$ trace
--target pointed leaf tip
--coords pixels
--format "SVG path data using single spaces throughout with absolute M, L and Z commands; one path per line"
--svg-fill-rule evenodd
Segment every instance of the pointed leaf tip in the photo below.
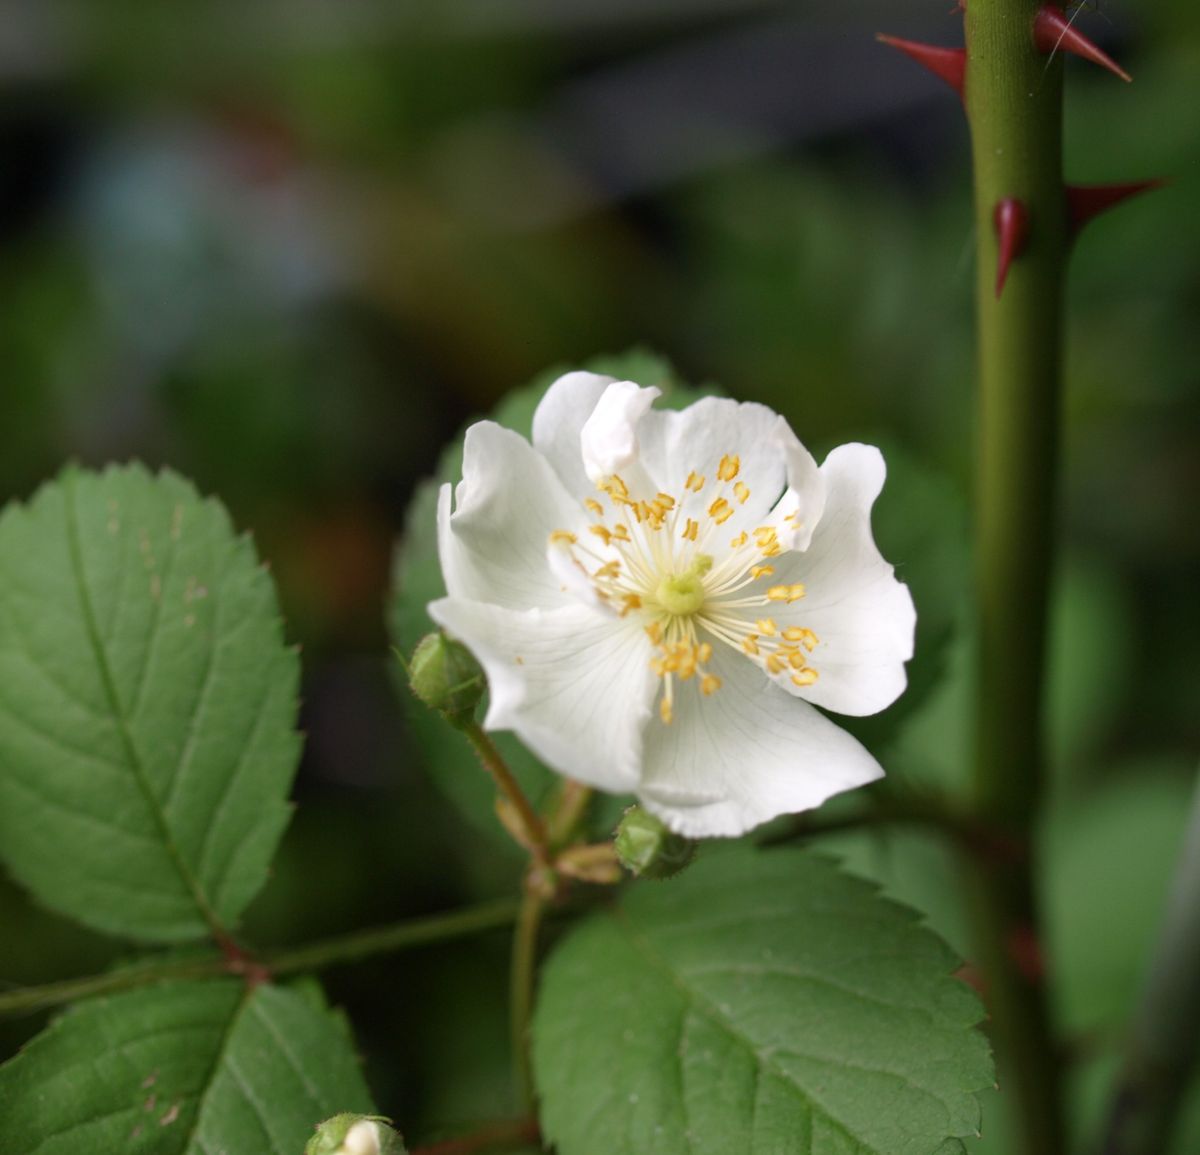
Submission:
M 900 51 L 924 67 L 955 90 L 961 98 L 964 94 L 966 63 L 965 49 L 943 48 L 881 34 L 877 34 L 876 40 Z
M 1012 263 L 1024 250 L 1028 236 L 1029 222 L 1028 210 L 1023 202 L 1016 198 L 1004 198 L 997 203 L 993 216 L 993 221 L 999 244 L 996 286 L 995 290 L 997 299 L 1001 297 Z
M 1048 2 L 1039 9 L 1034 21 L 1034 39 L 1037 50 L 1049 56 L 1059 50 L 1079 56 L 1106 69 L 1126 82 L 1132 82 L 1132 77 L 1096 45 L 1073 26 L 1073 17 L 1069 17 L 1060 5 Z
M 1167 182 L 1161 179 L 1149 179 L 1140 181 L 1087 186 L 1069 185 L 1066 189 L 1069 227 L 1072 237 L 1076 236 L 1092 219 L 1140 194 L 1162 188 Z

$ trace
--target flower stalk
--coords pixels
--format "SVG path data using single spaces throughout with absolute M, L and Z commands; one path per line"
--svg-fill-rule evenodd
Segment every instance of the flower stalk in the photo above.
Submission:
M 548 898 L 531 871 L 527 879 L 513 932 L 510 974 L 510 1023 L 513 1072 L 518 1101 L 522 1110 L 532 1115 L 535 1109 L 535 1093 L 530 1052 L 530 1025 L 533 1007 L 539 933 Z
M 545 824 L 524 793 L 493 741 L 479 724 L 472 720 L 461 727 L 484 769 L 491 775 L 498 789 L 515 816 L 520 829 L 522 844 L 529 850 L 536 865 L 544 869 L 550 867 L 553 857 Z
M 966 104 L 972 135 L 978 249 L 979 445 L 976 503 L 977 622 L 979 634 L 974 765 L 975 808 L 1026 848 L 1040 806 L 1045 767 L 1043 701 L 1048 591 L 1054 547 L 1054 518 L 1061 390 L 1062 298 L 1069 237 L 1062 169 L 1062 57 L 1040 54 L 1033 35 L 1039 0 L 970 0 L 966 13 L 967 74 Z M 1038 945 L 1038 921 L 1031 851 L 1005 859 L 972 859 L 977 948 L 986 979 L 993 1026 L 1017 1115 L 1020 1149 L 1028 1155 L 1056 1155 L 1065 1149 L 1059 1058 L 1050 1025 Z M 1019 248 L 999 225 L 1016 217 L 1025 224 Z M 997 268 L 1006 263 L 1002 294 L 997 292 Z

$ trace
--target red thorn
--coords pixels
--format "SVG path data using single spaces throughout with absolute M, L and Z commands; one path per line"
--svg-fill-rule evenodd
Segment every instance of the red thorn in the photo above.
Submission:
M 1087 186 L 1067 186 L 1066 191 L 1069 230 L 1073 238 L 1092 220 L 1106 211 L 1142 193 L 1163 187 L 1167 183 L 1159 178 L 1134 182 Z
M 1096 45 L 1075 28 L 1062 7 L 1054 3 L 1045 3 L 1036 14 L 1034 26 L 1034 43 L 1039 52 L 1050 55 L 1059 50 L 1079 56 L 1103 67 L 1127 82 L 1131 82 L 1133 78 Z
M 964 49 L 942 48 L 878 33 L 876 40 L 900 51 L 927 69 L 954 89 L 961 98 L 964 93 L 966 62 L 966 53 Z
M 1001 297 L 1012 262 L 1023 253 L 1028 236 L 1029 220 L 1028 211 L 1024 203 L 1015 198 L 1004 198 L 997 203 L 993 216 L 993 220 L 999 243 L 999 249 L 996 286 L 996 298 Z

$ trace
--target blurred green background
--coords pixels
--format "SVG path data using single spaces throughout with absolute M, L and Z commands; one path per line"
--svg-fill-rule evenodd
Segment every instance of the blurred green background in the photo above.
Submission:
M 879 505 L 879 534 L 938 630 L 923 691 L 880 736 L 885 766 L 914 782 L 958 789 L 965 771 L 965 525 L 973 458 L 972 241 L 967 132 L 958 103 L 934 79 L 873 41 L 875 31 L 960 44 L 949 0 L 260 0 L 254 4 L 131 0 L 0 1 L 0 499 L 24 498 L 65 460 L 168 463 L 223 499 L 256 538 L 278 581 L 292 639 L 304 645 L 306 754 L 296 792 L 299 807 L 272 879 L 245 927 L 254 942 L 279 944 L 506 893 L 519 865 L 432 786 L 394 690 L 384 617 L 391 552 L 415 485 L 463 423 L 545 369 L 643 343 L 664 353 L 684 378 L 778 407 L 818 455 L 846 439 L 873 439 L 895 451 L 895 487 Z M 1078 1062 L 1078 1131 L 1089 1133 L 1157 920 L 1200 745 L 1197 487 L 1200 482 L 1200 9 L 1182 0 L 1105 0 L 1078 17 L 1137 77 L 1131 88 L 1072 60 L 1068 70 L 1067 173 L 1082 183 L 1170 175 L 1172 186 L 1095 224 L 1081 243 L 1071 278 L 1062 552 L 1053 661 L 1054 806 L 1045 835 L 1048 942 L 1062 1020 Z M 419 1138 L 506 1113 L 503 936 L 331 972 L 327 987 L 354 1019 L 380 1106 Z M 63 924 L 0 880 L 0 984 L 18 984 L 95 970 L 129 949 Z M 967 951 L 950 860 L 927 835 L 840 839 L 852 862 L 922 908 L 960 950 Z M 0 1055 L 8 1055 L 43 1019 L 0 1023 Z M 984 1150 L 1003 1150 L 1003 1124 L 989 1103 Z

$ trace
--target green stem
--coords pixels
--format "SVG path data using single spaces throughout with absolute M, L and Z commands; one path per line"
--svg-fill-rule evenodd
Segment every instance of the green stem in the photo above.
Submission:
M 452 940 L 513 924 L 519 910 L 515 901 L 505 899 L 429 917 L 407 920 L 388 926 L 350 933 L 298 947 L 268 953 L 257 961 L 274 976 L 318 970 L 379 955 Z M 144 985 L 166 981 L 191 981 L 225 976 L 232 973 L 230 959 L 221 955 L 183 960 L 150 960 L 110 973 L 73 979 L 0 993 L 0 1017 L 34 1012 L 90 997 L 122 992 Z
M 1026 845 L 1040 805 L 1045 766 L 1042 705 L 1049 574 L 1053 553 L 1056 466 L 1061 386 L 1061 325 L 1063 282 L 1068 240 L 1061 166 L 1062 60 L 1044 57 L 1034 49 L 1031 29 L 1040 0 L 969 0 L 966 17 L 968 59 L 966 104 L 972 131 L 979 258 L 977 297 L 980 358 L 980 432 L 977 502 L 978 653 L 974 787 L 977 813 L 1006 830 L 1015 845 Z M 1027 853 L 985 861 L 972 859 L 976 936 L 1000 1056 L 1019 1121 L 1019 1149 L 1026 1155 L 1060 1155 L 1065 1148 L 1059 1056 L 1050 1028 L 1046 994 L 1038 963 L 1038 926 L 1032 857 Z M 992 214 L 1001 198 L 1019 198 L 1029 215 L 1029 240 L 1013 267 L 1001 300 L 995 294 L 998 249 Z
M 531 880 L 525 886 L 513 934 L 510 979 L 510 1020 L 513 1074 L 519 1103 L 522 1109 L 532 1114 L 535 1109 L 535 1096 L 530 1057 L 530 1026 L 534 997 L 538 936 L 547 900 Z
M 1103 1150 L 1104 1155 L 1156 1155 L 1169 1149 L 1169 1143 L 1181 1102 L 1200 1055 L 1200 786 L 1198 782 L 1185 841 L 1160 937 L 1130 1037 L 1124 1068 L 1113 1097 Z
M 519 816 L 527 844 L 536 862 L 541 866 L 548 866 L 553 859 L 545 826 L 540 816 L 529 801 L 492 740 L 477 722 L 471 721 L 463 726 L 462 730 L 483 766 L 492 777 L 501 794 L 511 803 Z
M 568 777 L 563 783 L 556 805 L 546 825 L 548 841 L 553 848 L 558 849 L 568 844 L 582 823 L 593 793 L 592 788 Z

